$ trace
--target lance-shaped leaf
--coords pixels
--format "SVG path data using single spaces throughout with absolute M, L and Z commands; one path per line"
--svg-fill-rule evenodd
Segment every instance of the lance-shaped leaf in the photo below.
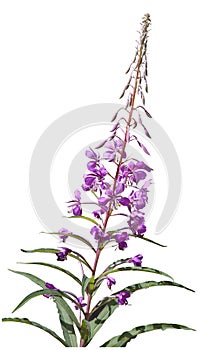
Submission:
M 146 241 L 153 244 L 157 245 L 161 247 L 168 247 L 166 246 L 161 244 L 155 241 L 145 237 L 146 236 L 144 236 L 129 234 L 130 237 L 138 238 Z
M 128 263 L 128 260 L 131 258 L 129 257 L 130 258 L 120 259 L 108 265 L 106 269 L 104 270 L 106 271 L 110 270 L 116 267 L 117 266 L 122 265 L 120 264 Z
M 126 267 L 122 267 L 115 269 L 107 270 L 98 277 L 98 279 L 102 279 L 101 278 L 110 274 L 118 272 L 133 271 L 145 272 L 158 274 L 169 278 L 173 280 L 173 278 L 171 276 L 164 272 L 156 269 L 147 267 L 142 267 L 128 266 Z
M 39 262 L 19 262 L 19 264 L 28 264 L 44 266 L 49 267 L 53 269 L 55 269 L 64 273 L 73 279 L 79 284 L 82 285 L 82 283 L 78 277 L 77 277 L 69 271 L 60 267 L 56 265 L 47 263 Z
M 28 320 L 27 318 L 3 318 L 2 321 L 5 322 L 11 322 L 9 321 L 23 323 L 34 326 L 40 329 L 41 329 L 51 335 L 59 341 L 66 347 L 68 347 L 67 343 L 53 331 L 50 329 L 36 322 Z
M 146 289 L 151 287 L 162 286 L 172 286 L 186 289 L 186 290 L 194 292 L 193 290 L 175 282 L 167 281 L 148 281 L 144 282 L 128 286 L 125 288 L 111 295 L 111 297 L 107 298 L 106 298 L 98 303 L 97 304 L 93 309 L 90 314 L 89 318 L 92 338 L 98 331 L 102 326 L 104 323 L 113 313 L 118 307 L 118 302 L 114 295 L 118 294 L 124 291 L 129 291 L 131 294 L 139 290 Z
M 62 298 L 58 297 L 56 297 L 56 305 L 58 310 L 61 327 L 63 332 L 64 338 L 68 347 L 77 347 L 77 340 L 73 324 L 72 319 L 70 315 L 72 314 L 72 311 L 69 306 Z
M 46 282 L 38 277 L 32 274 L 20 271 L 13 270 L 9 269 L 9 271 L 23 276 L 29 279 L 36 284 L 43 288 L 46 288 L 45 285 Z
M 90 334 L 85 343 L 85 346 L 88 345 L 95 335 L 103 325 L 106 320 L 110 317 L 118 306 L 118 302 L 117 302 L 116 298 L 109 298 L 104 301 L 99 303 L 96 305 L 97 307 L 95 311 L 91 313 L 88 320 L 89 326 L 89 334 Z
M 90 242 L 81 236 L 76 234 L 71 233 L 67 234 L 69 233 L 65 233 L 63 234 L 62 234 L 63 236 L 67 236 L 68 237 L 73 238 L 82 242 L 90 248 L 95 252 L 96 252 L 96 250 Z M 61 233 L 62 232 L 40 232 L 42 233 L 54 235 L 60 235 L 61 237 Z
M 95 225 L 100 227 L 99 223 L 93 219 L 89 217 L 85 216 L 70 216 L 66 218 L 73 219 L 81 219 L 89 221 L 95 224 Z
M 12 270 L 8 270 L 17 274 L 19 274 L 29 279 L 36 284 L 40 286 L 44 289 L 46 288 L 45 283 L 45 281 L 34 275 L 24 272 Z M 80 327 L 80 325 L 74 313 L 67 303 L 62 298 L 58 298 L 57 299 L 56 295 L 54 299 L 57 306 L 58 309 L 58 307 L 57 302 L 60 301 L 60 305 L 62 302 L 63 308 L 65 305 L 66 310 L 68 310 L 69 315 L 71 318 L 73 322 L 75 322 L 78 328 Z M 16 308 L 13 312 L 14 312 L 18 309 Z M 50 294 L 52 294 L 51 291 Z M 61 301 L 60 299 L 61 299 L 63 300 Z M 20 308 L 22 306 L 21 304 Z M 49 293 L 49 290 L 48 291 Z
M 153 323 L 155 324 L 151 324 L 143 326 L 136 327 L 129 331 L 127 331 L 119 335 L 112 338 L 101 346 L 102 347 L 126 347 L 127 343 L 131 340 L 135 338 L 140 334 L 145 333 L 151 331 L 158 330 L 175 329 L 190 330 L 194 331 L 194 329 L 188 327 L 183 325 L 166 323 Z
M 88 277 L 84 274 L 83 276 L 82 283 L 82 294 L 83 298 L 85 297 L 85 293 L 90 281 L 90 278 Z
M 47 248 L 39 248 L 37 249 L 31 250 L 27 250 L 21 249 L 22 252 L 27 253 L 50 253 L 57 254 L 59 251 L 59 249 Z M 88 263 L 85 258 L 83 258 L 80 254 L 80 258 L 78 255 L 71 254 L 73 253 L 68 253 L 67 255 L 72 258 L 76 259 L 77 260 L 85 265 L 92 271 L 92 269 Z
M 55 297 L 63 297 L 68 299 L 75 304 L 83 311 L 80 304 L 78 304 L 75 300 L 65 293 L 61 291 L 54 290 L 48 289 L 42 289 L 44 290 L 40 290 L 33 292 L 25 297 L 18 305 L 13 311 L 13 313 L 23 306 L 24 305 L 29 301 L 35 297 L 40 296 L 45 294 L 49 294 Z M 79 329 L 80 328 L 80 324 L 78 320 L 73 311 L 69 307 L 70 316 L 72 320 L 76 325 Z M 55 299 L 56 301 L 56 298 Z

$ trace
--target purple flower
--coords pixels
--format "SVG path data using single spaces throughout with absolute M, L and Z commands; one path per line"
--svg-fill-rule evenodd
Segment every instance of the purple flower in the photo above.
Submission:
M 58 261 L 62 261 L 67 260 L 67 256 L 69 252 L 70 254 L 71 250 L 70 249 L 65 247 L 61 247 L 59 252 L 57 254 L 56 252 L 57 258 Z
M 72 234 L 73 233 L 68 230 L 69 229 L 64 228 L 60 228 L 58 231 L 58 232 L 63 233 L 65 234 L 63 235 L 59 235 L 59 238 L 62 240 L 60 241 L 64 243 L 68 237 L 68 234 Z
M 122 150 L 124 144 L 122 140 L 116 139 L 118 140 L 114 140 L 106 142 L 105 146 L 107 149 L 107 151 L 103 153 L 103 158 L 108 161 L 111 162 L 115 160 L 117 153 L 121 154 Z M 126 158 L 126 152 L 124 152 L 123 157 L 124 158 Z
M 74 191 L 75 200 L 72 200 L 67 203 L 73 203 L 71 204 L 67 207 L 71 209 L 67 212 L 69 213 L 74 212 L 72 213 L 76 216 L 81 216 L 82 214 L 81 201 L 80 203 L 81 199 L 81 194 L 79 190 L 78 189 Z
M 54 285 L 47 282 L 46 281 L 45 286 L 46 288 L 54 290 L 60 290 L 54 286 Z
M 122 242 L 120 242 L 118 246 L 120 250 L 123 250 L 128 247 L 127 243 L 124 241 Z
M 144 225 L 145 221 L 143 214 L 143 213 L 137 210 L 134 210 L 130 215 L 130 217 L 128 221 L 127 220 L 128 225 L 133 233 L 134 234 L 138 234 L 142 235 L 146 230 L 146 226 Z
M 78 305 L 79 303 L 81 307 L 83 307 L 87 305 L 87 304 L 82 301 L 84 300 L 82 296 L 80 297 L 77 298 Z M 79 308 L 79 307 L 80 306 L 76 305 L 74 306 L 77 311 Z
M 111 199 L 110 197 L 99 197 L 98 200 L 98 204 L 101 206 L 106 206 Z
M 95 161 L 91 161 L 87 163 L 87 166 L 88 170 L 92 172 L 96 172 L 97 168 L 96 170 L 97 166 L 97 162 Z
M 73 214 L 76 216 L 81 216 L 82 214 L 82 210 L 79 204 L 76 204 L 73 209 Z
M 94 150 L 90 148 L 89 150 L 86 150 L 85 154 L 88 158 L 92 159 L 96 162 L 98 162 L 100 160 L 100 156 L 99 153 L 95 152 Z
M 59 291 L 59 289 L 54 286 L 54 285 L 47 282 L 46 281 L 45 286 L 47 289 L 55 290 Z M 47 298 L 51 298 L 53 296 L 50 294 L 43 294 L 43 296 Z
M 103 242 L 108 240 L 112 237 L 107 233 L 102 231 L 99 227 L 95 226 L 93 226 L 90 231 L 90 232 L 93 236 L 96 241 L 98 241 L 99 244 L 103 243 Z
M 125 185 L 121 182 L 117 181 L 116 187 L 115 190 L 115 194 L 117 195 L 123 192 L 125 188 Z
M 127 291 L 123 291 L 116 295 L 116 297 L 118 300 L 118 304 L 121 305 L 127 305 L 128 303 L 127 298 L 129 298 L 131 294 L 129 294 L 131 293 Z
M 148 200 L 147 191 L 145 190 L 139 189 L 141 190 L 136 191 L 133 195 L 133 203 L 136 208 L 136 209 L 140 210 L 138 209 L 143 209 L 145 207 Z
M 114 237 L 116 241 L 119 245 L 119 249 L 121 250 L 125 250 L 123 249 L 127 248 L 127 243 L 124 241 L 129 240 L 129 237 L 127 232 L 123 232 L 119 234 L 115 234 Z
M 107 175 L 107 171 L 105 167 L 101 166 L 101 167 L 96 165 L 96 168 L 93 163 L 89 168 L 92 172 L 92 173 L 84 175 L 84 183 L 82 186 L 82 187 L 84 191 L 88 191 L 92 189 L 94 190 L 98 190 L 99 188 L 104 189 L 109 187 L 110 185 L 104 181 L 105 176 Z
M 79 190 L 78 189 L 74 191 L 74 195 L 77 201 L 80 202 L 81 200 L 81 194 Z
M 134 257 L 129 259 L 128 261 L 129 263 L 133 263 L 135 265 L 133 266 L 137 266 L 141 267 L 142 266 L 142 262 L 143 256 L 140 254 L 139 254 Z
M 137 185 L 139 181 L 144 179 L 146 178 L 146 174 L 142 169 L 147 170 L 145 169 L 150 169 L 151 171 L 151 168 L 147 167 L 147 165 L 143 162 L 139 162 L 133 163 L 135 162 L 131 161 L 127 164 L 129 165 L 122 165 L 120 168 L 120 179 L 124 179 L 129 180 L 130 184 L 131 183 L 135 182 Z
M 105 209 L 104 211 L 102 208 L 98 210 L 96 210 L 92 212 L 95 218 L 100 219 L 101 219 L 101 215 L 105 213 Z
M 113 284 L 114 286 L 116 284 L 116 280 L 113 278 L 108 276 L 106 277 L 107 283 L 107 285 L 110 290 Z
M 151 185 L 152 181 L 150 180 L 149 180 L 144 183 L 144 185 L 139 190 L 135 192 L 131 195 L 131 199 L 133 203 L 137 210 L 142 209 L 146 206 L 148 199 L 148 194 L 147 196 L 148 191 L 148 187 Z
M 113 202 L 112 203 L 115 209 L 117 209 L 117 201 L 119 201 L 119 199 L 117 199 L 121 196 L 118 196 L 120 193 L 124 191 L 125 187 L 125 186 L 123 183 L 119 182 L 116 183 L 115 191 L 111 190 L 112 189 L 107 189 L 104 194 L 107 197 L 103 196 L 99 197 L 98 200 L 98 204 L 103 207 L 105 207 L 105 211 L 107 209 L 106 206 L 109 202 Z
M 130 204 L 130 199 L 126 197 L 120 197 L 122 198 L 118 199 L 118 201 L 121 205 L 126 206 L 127 206 L 130 211 L 130 206 L 131 202 Z

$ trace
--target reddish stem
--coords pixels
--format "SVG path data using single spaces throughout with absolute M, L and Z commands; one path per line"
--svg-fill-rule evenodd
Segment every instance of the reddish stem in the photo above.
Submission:
M 143 39 L 140 49 L 138 62 L 136 72 L 135 83 L 132 96 L 129 115 L 128 120 L 126 125 L 126 129 L 124 138 L 123 145 L 115 176 L 112 191 L 113 189 L 113 193 L 115 193 L 117 181 L 119 176 L 119 171 L 122 164 L 124 154 L 128 140 L 128 138 L 130 127 L 132 117 L 134 109 L 135 100 L 138 86 L 139 76 L 140 71 L 143 57 L 143 49 L 144 41 Z M 108 223 L 108 221 L 112 213 L 112 201 L 110 201 L 103 227 L 103 231 L 105 231 Z M 100 254 L 102 249 L 97 249 L 93 269 L 92 277 L 94 277 L 96 272 L 97 266 L 99 260 Z M 92 298 L 92 293 L 88 293 L 87 305 L 86 312 L 86 319 L 90 318 L 89 317 L 90 310 Z M 80 347 L 84 347 L 85 341 L 81 337 L 80 343 Z

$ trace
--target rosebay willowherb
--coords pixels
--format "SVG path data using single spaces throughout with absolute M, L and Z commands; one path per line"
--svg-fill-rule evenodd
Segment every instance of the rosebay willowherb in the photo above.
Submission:
M 36 276 L 25 272 L 12 271 L 31 280 L 41 288 L 25 297 L 14 310 L 18 310 L 26 303 L 37 296 L 42 296 L 54 303 L 57 308 L 63 334 L 63 338 L 47 327 L 25 318 L 4 318 L 3 321 L 11 321 L 25 323 L 40 328 L 54 337 L 66 347 L 86 347 L 107 320 L 118 308 L 128 304 L 128 299 L 137 291 L 156 286 L 173 286 L 192 291 L 188 288 L 173 281 L 172 277 L 166 273 L 154 268 L 143 266 L 144 261 L 143 252 L 138 249 L 134 256 L 118 260 L 109 264 L 99 274 L 98 265 L 101 254 L 105 247 L 110 245 L 110 250 L 114 248 L 126 252 L 130 240 L 145 241 L 151 244 L 162 245 L 146 237 L 147 225 L 145 218 L 145 210 L 152 181 L 151 174 L 153 169 L 145 162 L 127 153 L 127 146 L 132 143 L 136 143 L 144 154 L 150 155 L 142 140 L 135 135 L 134 130 L 139 122 L 147 137 L 151 135 L 143 123 L 141 112 L 152 118 L 145 106 L 145 94 L 148 90 L 147 75 L 147 45 L 150 22 L 150 17 L 148 13 L 142 19 L 140 35 L 134 59 L 127 71 L 129 78 L 128 82 L 121 95 L 121 99 L 127 94 L 126 106 L 117 110 L 112 120 L 113 126 L 108 137 L 94 149 L 91 147 L 86 150 L 86 157 L 88 158 L 87 169 L 80 189 L 75 189 L 74 196 L 67 203 L 69 220 L 85 220 L 90 224 L 89 233 L 94 240 L 90 241 L 79 234 L 63 227 L 56 232 L 48 232 L 48 234 L 58 235 L 60 239 L 60 248 L 42 248 L 31 250 L 21 250 L 26 253 L 51 253 L 60 264 L 56 265 L 42 262 L 27 263 L 49 267 L 64 273 L 71 283 L 72 288 L 68 292 L 58 285 L 54 286 L 50 281 L 43 280 Z M 138 326 L 112 338 L 101 345 L 103 347 L 125 347 L 129 341 L 142 333 L 154 330 L 173 328 L 177 329 L 190 330 L 187 326 L 172 323 L 156 323 Z M 152 273 L 167 278 L 167 280 L 156 281 L 152 280 L 134 284 L 118 290 L 118 277 L 114 279 L 113 274 L 131 272 L 131 271 Z M 71 238 L 78 240 L 87 247 L 94 256 L 89 259 L 79 252 L 66 246 L 67 237 L 71 243 Z M 72 259 L 82 267 L 80 277 L 73 274 L 71 269 L 62 268 L 63 261 Z M 109 230 L 108 222 L 120 216 L 126 218 L 126 226 L 113 230 Z M 108 294 L 93 306 L 93 295 L 96 299 L 97 293 L 103 283 L 107 283 Z M 91 203 L 94 209 L 89 216 L 84 215 L 84 207 Z M 89 192 L 91 198 L 89 202 L 83 200 L 83 192 Z M 81 289 L 80 294 L 74 292 L 74 283 Z M 116 292 L 110 293 L 112 288 L 117 288 Z M 108 254 L 108 249 L 104 252 Z

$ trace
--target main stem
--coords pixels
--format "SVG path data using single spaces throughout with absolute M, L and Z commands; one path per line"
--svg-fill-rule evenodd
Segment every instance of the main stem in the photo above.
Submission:
M 118 179 L 120 167 L 121 167 L 124 154 L 128 140 L 129 131 L 134 108 L 138 85 L 139 77 L 143 56 L 143 50 L 146 32 L 145 34 L 143 40 L 142 38 L 141 46 L 139 52 L 139 57 L 137 67 L 136 69 L 135 82 L 132 95 L 130 110 L 126 127 L 122 150 L 121 152 L 119 161 L 114 179 L 113 188 L 112 187 L 113 193 L 115 193 L 117 181 Z M 95 277 L 95 275 L 99 259 L 102 249 L 97 249 L 95 259 L 92 271 L 92 277 Z M 110 217 L 112 212 L 112 201 L 110 201 L 108 209 L 105 220 L 103 226 L 103 231 L 105 231 Z M 85 319 L 88 319 L 89 317 L 90 310 L 92 298 L 92 293 L 88 293 L 87 305 L 86 310 L 86 315 Z M 84 347 L 85 341 L 85 340 L 81 338 L 80 343 L 80 347 Z M 146 27 L 145 30 L 147 29 Z

